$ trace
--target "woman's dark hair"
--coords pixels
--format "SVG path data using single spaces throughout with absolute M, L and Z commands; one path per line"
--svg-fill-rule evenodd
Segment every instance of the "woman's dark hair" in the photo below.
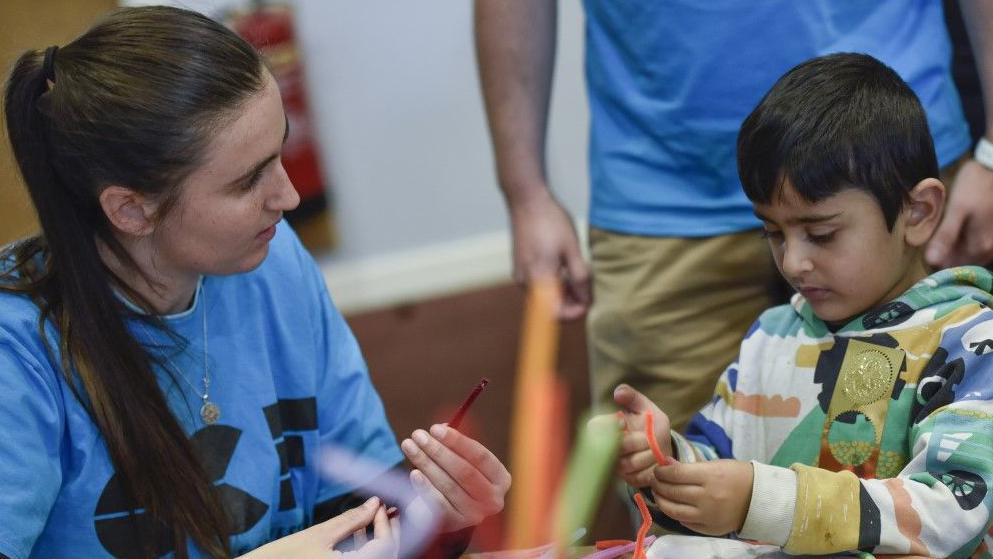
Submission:
M 871 56 L 851 53 L 840 53 L 815 58 L 796 66 L 779 79 L 743 123 L 736 143 L 739 175 L 746 194 L 753 203 L 769 203 L 788 181 L 800 197 L 810 202 L 820 201 L 846 188 L 865 190 L 878 201 L 888 227 L 892 228 L 913 187 L 924 178 L 939 177 L 939 168 L 924 110 L 915 94 L 896 72 Z
M 188 538 L 213 558 L 229 556 L 229 520 L 189 441 L 157 384 L 153 358 L 128 331 L 129 312 L 114 293 L 115 287 L 137 297 L 103 262 L 97 248 L 101 242 L 122 262 L 142 273 L 116 238 L 97 198 L 103 187 L 120 184 L 160 200 L 159 219 L 177 200 L 180 184 L 200 162 L 213 134 L 236 116 L 239 106 L 265 86 L 267 74 L 259 54 L 225 27 L 197 13 L 166 7 L 143 7 L 117 10 L 54 54 L 53 74 L 46 78 L 41 50 L 28 51 L 16 61 L 5 89 L 5 116 L 12 148 L 41 222 L 42 235 L 8 247 L 3 256 L 16 262 L 7 275 L 4 289 L 28 294 L 41 308 L 39 328 L 44 339 L 44 324 L 50 320 L 58 331 L 62 373 L 101 431 L 122 488 L 137 510 L 144 509 L 146 522 L 133 522 L 138 532 L 131 554 L 160 555 L 170 544 L 178 557 L 186 557 Z

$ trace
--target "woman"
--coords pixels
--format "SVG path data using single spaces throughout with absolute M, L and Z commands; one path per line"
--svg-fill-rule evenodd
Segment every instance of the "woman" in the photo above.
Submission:
M 161 6 L 119 10 L 65 47 L 25 53 L 15 65 L 6 87 L 5 108 L 9 136 L 44 232 L 5 249 L 0 269 L 0 465 L 0 554 L 10 557 L 159 557 L 174 551 L 175 556 L 325 557 L 338 542 L 371 526 L 372 540 L 356 537 L 359 556 L 389 556 L 397 548 L 383 505 L 375 498 L 356 508 L 355 488 L 326 480 L 318 473 L 318 450 L 339 446 L 381 465 L 366 472 L 369 487 L 406 454 L 415 468 L 409 475 L 414 487 L 441 510 L 442 548 L 456 552 L 465 547 L 466 530 L 500 509 L 510 481 L 505 467 L 481 445 L 444 426 L 416 432 L 398 448 L 353 336 L 327 295 L 319 270 L 280 217 L 299 202 L 278 158 L 288 128 L 277 87 L 256 52 L 227 29 L 196 13 Z

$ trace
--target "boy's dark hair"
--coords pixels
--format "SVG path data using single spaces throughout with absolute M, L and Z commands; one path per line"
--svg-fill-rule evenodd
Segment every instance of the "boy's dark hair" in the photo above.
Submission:
M 846 188 L 855 188 L 868 192 L 878 201 L 888 228 L 892 228 L 913 187 L 924 178 L 939 177 L 939 167 L 924 110 L 915 94 L 896 72 L 870 55 L 850 53 L 838 53 L 812 59 L 795 67 L 781 77 L 742 124 L 737 143 L 738 171 L 745 193 L 752 202 L 765 204 L 780 194 L 787 179 L 800 197 L 810 202 L 820 201 Z

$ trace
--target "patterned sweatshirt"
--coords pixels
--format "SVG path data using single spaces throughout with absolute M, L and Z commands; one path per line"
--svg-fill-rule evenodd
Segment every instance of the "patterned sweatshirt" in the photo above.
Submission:
M 743 340 L 738 360 L 723 373 L 711 402 L 691 421 L 685 437 L 673 433 L 674 450 L 683 462 L 729 458 L 754 461 L 754 480 L 750 507 L 740 537 L 781 545 L 791 554 L 823 554 L 849 550 L 942 557 L 992 557 L 987 537 L 993 506 L 993 341 L 993 275 L 978 266 L 941 271 L 922 280 L 897 299 L 861 315 L 832 333 L 801 296 L 764 313 Z

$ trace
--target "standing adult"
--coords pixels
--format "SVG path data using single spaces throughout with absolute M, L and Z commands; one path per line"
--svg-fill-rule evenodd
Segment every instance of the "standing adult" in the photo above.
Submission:
M 594 403 L 609 403 L 612 389 L 621 382 L 630 383 L 672 412 L 673 425 L 680 426 L 710 397 L 715 378 L 733 358 L 736 346 L 761 309 L 773 303 L 777 274 L 737 177 L 734 146 L 739 124 L 780 74 L 806 59 L 831 52 L 867 52 L 892 66 L 909 82 L 924 103 L 942 166 L 952 166 L 970 147 L 969 135 L 949 71 L 950 53 L 940 0 L 908 0 L 874 3 L 827 0 L 746 2 L 586 0 L 586 73 L 591 119 L 589 162 L 591 186 L 590 225 L 591 268 L 583 261 L 572 222 L 549 188 L 544 165 L 544 140 L 555 51 L 557 9 L 555 0 L 476 0 L 475 27 L 481 78 L 495 152 L 499 182 L 508 206 L 513 231 L 515 278 L 524 283 L 541 276 L 562 277 L 566 295 L 560 317 L 579 317 L 593 301 L 587 321 Z M 930 255 L 935 264 L 989 261 L 993 253 L 993 167 L 968 160 L 954 186 L 946 220 Z M 993 9 L 988 2 L 963 3 L 964 15 L 973 38 Z M 983 36 L 973 40 L 980 61 L 989 65 L 992 40 Z M 982 76 L 988 84 L 993 74 L 984 66 Z

